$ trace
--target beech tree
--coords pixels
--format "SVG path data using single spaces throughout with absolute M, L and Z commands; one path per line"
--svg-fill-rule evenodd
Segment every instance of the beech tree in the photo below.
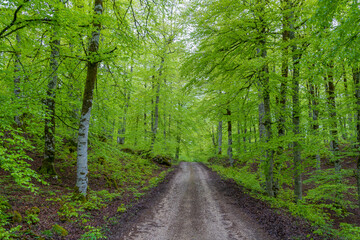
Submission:
M 87 188 L 88 182 L 88 158 L 87 160 L 88 143 L 89 125 L 90 123 L 91 111 L 93 103 L 93 94 L 98 70 L 99 58 L 98 53 L 100 41 L 101 20 L 100 16 L 102 15 L 103 11 L 103 0 L 95 0 L 94 5 L 94 14 L 93 31 L 91 37 L 88 51 L 89 53 L 87 67 L 87 73 L 84 93 L 81 114 L 80 120 L 78 137 L 77 156 L 77 178 L 76 185 L 80 194 L 86 195 Z

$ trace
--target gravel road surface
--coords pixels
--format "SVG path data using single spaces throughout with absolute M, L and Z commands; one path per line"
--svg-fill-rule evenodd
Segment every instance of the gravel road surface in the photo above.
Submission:
M 271 240 L 272 238 L 267 235 L 256 222 L 255 222 L 237 207 L 232 196 L 225 196 L 219 192 L 216 186 L 215 181 L 204 166 L 198 163 L 181 163 L 179 170 L 169 184 L 171 185 L 166 192 L 152 208 L 146 209 L 123 237 L 124 240 L 224 240 L 228 239 L 255 240 Z

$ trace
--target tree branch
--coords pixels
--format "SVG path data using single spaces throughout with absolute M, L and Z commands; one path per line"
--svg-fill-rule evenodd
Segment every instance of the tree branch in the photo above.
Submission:
M 24 0 L 24 3 L 18 6 L 14 13 L 14 16 L 12 22 L 7 26 L 0 32 L 0 38 L 4 37 L 2 35 L 10 28 L 14 25 L 17 19 L 17 16 L 22 7 L 24 6 L 26 2 L 29 2 L 29 0 Z

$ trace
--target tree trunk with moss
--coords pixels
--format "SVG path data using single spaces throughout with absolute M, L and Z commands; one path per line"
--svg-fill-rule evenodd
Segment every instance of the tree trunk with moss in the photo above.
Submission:
M 77 172 L 76 187 L 80 194 L 86 196 L 87 192 L 88 182 L 88 161 L 87 157 L 88 143 L 88 135 L 91 112 L 93 101 L 93 93 L 96 80 L 97 76 L 98 64 L 98 54 L 100 35 L 101 25 L 100 20 L 100 16 L 103 12 L 103 0 L 95 0 L 94 9 L 95 15 L 93 25 L 94 30 L 90 41 L 89 50 L 89 57 L 87 65 L 87 76 L 85 85 L 85 89 L 83 99 L 81 115 L 79 127 L 78 137 L 77 156 Z
M 46 108 L 45 123 L 44 136 L 45 140 L 44 153 L 44 159 L 40 168 L 40 173 L 45 174 L 52 176 L 56 176 L 57 175 L 54 167 L 55 155 L 55 104 L 56 90 L 58 82 L 58 75 L 57 73 L 59 65 L 58 61 L 59 55 L 59 51 L 60 41 L 57 37 L 56 33 L 53 34 L 53 39 L 50 44 L 51 48 L 51 54 L 50 63 L 52 75 L 48 83 L 47 97 L 45 101 L 45 110 Z

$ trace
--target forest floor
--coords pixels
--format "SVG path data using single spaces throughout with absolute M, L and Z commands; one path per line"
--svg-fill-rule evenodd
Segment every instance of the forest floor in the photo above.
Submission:
M 172 239 L 185 240 L 195 239 L 199 240 L 252 239 L 261 239 L 265 240 L 276 239 L 324 239 L 313 234 L 312 230 L 306 221 L 294 217 L 289 214 L 271 209 L 269 205 L 246 194 L 241 187 L 231 180 L 222 180 L 219 176 L 204 165 L 199 163 L 180 163 L 179 167 L 173 174 L 168 184 L 163 184 L 150 196 L 146 196 L 140 206 L 129 210 L 127 216 L 122 219 L 109 237 L 111 239 L 168 240 Z
M 13 230 L 9 239 L 71 240 L 80 239 L 105 239 L 122 216 L 127 214 L 127 209 L 135 210 L 138 202 L 144 195 L 151 196 L 157 188 L 155 187 L 171 177 L 173 168 L 158 163 L 152 159 L 144 158 L 133 153 L 128 153 L 120 150 L 113 159 L 108 158 L 106 165 L 103 158 L 91 161 L 88 194 L 87 202 L 79 201 L 74 194 L 74 188 L 76 177 L 76 159 L 69 155 L 66 160 L 56 159 L 55 168 L 58 174 L 57 178 L 46 178 L 46 185 L 33 180 L 33 182 L 38 189 L 35 193 L 16 184 L 9 173 L 0 168 L 0 209 L 6 215 L 0 214 L 0 221 L 5 221 L 5 230 L 9 231 Z M 32 169 L 37 171 L 41 165 L 42 155 L 35 152 L 27 152 L 34 161 L 28 161 Z M 0 240 L 2 234 L 0 229 Z
M 66 166 L 61 162 L 56 163 L 59 179 L 47 179 L 48 185 L 36 183 L 40 190 L 35 194 L 13 183 L 10 176 L 5 171 L 0 171 L 0 195 L 5 197 L 11 207 L 8 211 L 11 221 L 7 229 L 21 225 L 21 230 L 15 231 L 13 239 L 59 239 L 63 240 L 88 239 L 147 239 L 151 240 L 190 239 L 204 240 L 247 239 L 281 240 L 294 239 L 327 239 L 315 234 L 309 223 L 303 219 L 295 217 L 286 211 L 279 209 L 272 209 L 269 203 L 251 196 L 246 189 L 239 185 L 232 179 L 222 179 L 217 173 L 201 163 L 181 163 L 170 168 L 140 157 L 131 151 L 127 153 L 121 153 L 121 159 L 116 158 L 116 163 L 120 163 L 119 168 L 125 180 L 118 179 L 119 186 L 111 185 L 111 173 L 112 166 L 108 166 L 108 170 L 91 171 L 89 199 L 85 204 L 73 199 L 73 186 L 75 182 L 75 165 L 68 158 Z M 31 164 L 34 170 L 38 169 L 41 164 L 41 157 L 33 153 L 29 153 L 34 160 Z M 100 169 L 104 167 L 101 161 L 95 165 Z

